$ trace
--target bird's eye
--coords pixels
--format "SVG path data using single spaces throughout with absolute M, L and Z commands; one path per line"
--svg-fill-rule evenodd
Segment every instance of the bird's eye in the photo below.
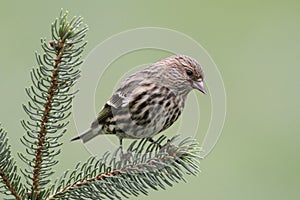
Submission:
M 193 74 L 194 73 L 190 70 L 186 70 L 186 74 L 189 76 L 192 76 Z

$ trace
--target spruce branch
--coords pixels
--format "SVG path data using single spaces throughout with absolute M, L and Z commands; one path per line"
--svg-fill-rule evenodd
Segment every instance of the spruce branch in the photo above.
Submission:
M 150 188 L 156 190 L 159 188 L 165 189 L 165 185 L 172 186 L 172 182 L 184 181 L 184 174 L 191 174 L 196 175 L 199 170 L 198 166 L 200 149 L 198 144 L 194 140 L 187 138 L 175 145 L 176 136 L 165 142 L 166 136 L 161 136 L 156 143 L 150 143 L 145 139 L 139 141 L 134 141 L 129 147 L 126 155 L 119 159 L 119 149 L 112 154 L 107 152 L 103 155 L 102 159 L 98 160 L 94 157 L 89 158 L 84 164 L 78 164 L 74 170 L 70 172 L 66 172 L 60 179 L 56 180 L 56 184 L 52 186 L 52 194 L 46 200 L 59 199 L 118 199 L 127 198 L 131 195 L 137 196 L 142 193 L 147 195 Z
M 20 181 L 21 177 L 17 174 L 18 169 L 17 168 L 16 163 L 11 155 L 10 146 L 8 143 L 7 133 L 1 128 L 0 129 L 0 175 L 1 179 L 0 186 L 0 193 L 3 193 L 7 195 L 11 195 L 15 197 L 15 199 L 20 200 L 24 199 L 25 194 L 25 190 L 21 182 Z
M 61 152 L 58 148 L 61 144 L 58 140 L 66 131 L 65 127 L 69 122 L 65 120 L 71 115 L 70 110 L 75 93 L 70 90 L 80 75 L 80 71 L 78 67 L 82 62 L 81 55 L 86 44 L 87 43 L 83 41 L 88 27 L 82 24 L 82 17 L 75 17 L 68 22 L 67 13 L 61 12 L 60 16 L 51 26 L 52 39 L 48 44 L 45 39 L 40 40 L 44 54 L 40 55 L 36 53 L 36 58 L 38 66 L 31 71 L 31 78 L 33 85 L 26 89 L 26 93 L 30 99 L 27 106 L 23 105 L 24 110 L 30 119 L 26 121 L 24 119 L 21 123 L 27 134 L 21 140 L 26 148 L 26 152 L 32 157 L 31 159 L 22 153 L 19 154 L 20 158 L 29 166 L 30 170 L 24 170 L 23 173 L 27 179 L 27 183 L 32 187 L 28 189 L 33 199 L 40 199 L 43 194 L 39 194 L 45 190 L 45 186 L 50 182 L 49 176 L 55 172 L 51 168 L 59 162 L 54 157 Z

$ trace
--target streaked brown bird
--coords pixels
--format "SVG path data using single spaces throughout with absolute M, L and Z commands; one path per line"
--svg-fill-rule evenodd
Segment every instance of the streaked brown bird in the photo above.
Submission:
M 118 136 L 120 141 L 120 147 L 122 152 L 122 142 L 123 138 L 148 138 L 152 141 L 152 137 L 157 134 L 170 127 L 178 118 L 184 109 L 185 101 L 189 92 L 193 89 L 197 89 L 206 95 L 204 84 L 204 73 L 200 64 L 194 59 L 185 55 L 173 55 L 155 63 L 133 74 L 121 83 L 118 89 L 114 92 L 112 96 L 102 108 L 97 117 L 92 123 L 90 128 L 78 136 L 72 139 L 72 141 L 81 139 L 84 143 L 99 135 L 108 134 L 112 134 Z

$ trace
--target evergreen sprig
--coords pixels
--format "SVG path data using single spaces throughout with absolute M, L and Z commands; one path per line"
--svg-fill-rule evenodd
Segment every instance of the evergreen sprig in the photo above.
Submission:
M 147 195 L 150 188 L 156 190 L 160 188 L 166 189 L 165 185 L 172 186 L 172 182 L 177 182 L 184 179 L 184 174 L 191 174 L 196 175 L 199 170 L 198 166 L 200 149 L 198 144 L 194 140 L 187 138 L 175 145 L 176 136 L 166 142 L 166 136 L 161 136 L 155 143 L 151 143 L 146 139 L 132 142 L 127 151 L 127 153 L 120 158 L 120 154 L 119 149 L 112 154 L 108 152 L 103 155 L 102 159 L 98 160 L 94 157 L 89 158 L 84 164 L 78 164 L 73 171 L 68 171 L 55 182 L 56 183 L 52 188 L 52 194 L 46 200 L 57 199 L 91 199 L 122 199 L 122 197 L 128 198 L 131 195 L 137 196 L 142 193 Z
M 22 120 L 21 123 L 26 133 L 21 139 L 26 151 L 18 154 L 20 159 L 29 166 L 25 169 L 20 169 L 26 180 L 23 184 L 15 161 L 11 154 L 6 132 L 0 127 L 0 193 L 11 196 L 18 200 L 87 199 L 118 199 L 127 198 L 131 195 L 148 194 L 149 189 L 165 188 L 167 184 L 171 186 L 175 183 L 184 179 L 184 174 L 191 174 L 195 175 L 198 171 L 199 153 L 199 146 L 193 139 L 185 139 L 178 143 L 177 136 L 167 141 L 165 136 L 161 136 L 158 140 L 152 143 L 146 139 L 133 141 L 127 150 L 127 154 L 122 154 L 119 149 L 112 153 L 106 152 L 100 160 L 95 157 L 90 158 L 82 164 L 78 163 L 74 170 L 67 171 L 55 181 L 51 182 L 54 172 L 53 167 L 58 164 L 57 156 L 61 151 L 61 145 L 60 138 L 65 134 L 73 99 L 76 93 L 71 90 L 80 76 L 79 65 L 83 62 L 81 57 L 86 44 L 85 39 L 87 28 L 83 23 L 81 17 L 75 17 L 68 21 L 68 12 L 62 12 L 51 26 L 51 40 L 47 43 L 45 39 L 41 40 L 43 55 L 36 53 L 36 58 L 38 66 L 33 68 L 30 74 L 32 85 L 25 90 L 29 99 L 27 104 L 23 106 L 25 112 L 28 116 L 28 120 Z

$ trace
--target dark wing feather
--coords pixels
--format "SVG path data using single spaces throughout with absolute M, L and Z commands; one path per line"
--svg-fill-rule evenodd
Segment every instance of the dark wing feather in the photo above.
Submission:
M 112 117 L 113 116 L 111 108 L 111 106 L 106 103 L 97 116 L 97 117 L 92 123 L 91 128 L 96 127 L 100 124 L 104 123 L 107 119 Z

